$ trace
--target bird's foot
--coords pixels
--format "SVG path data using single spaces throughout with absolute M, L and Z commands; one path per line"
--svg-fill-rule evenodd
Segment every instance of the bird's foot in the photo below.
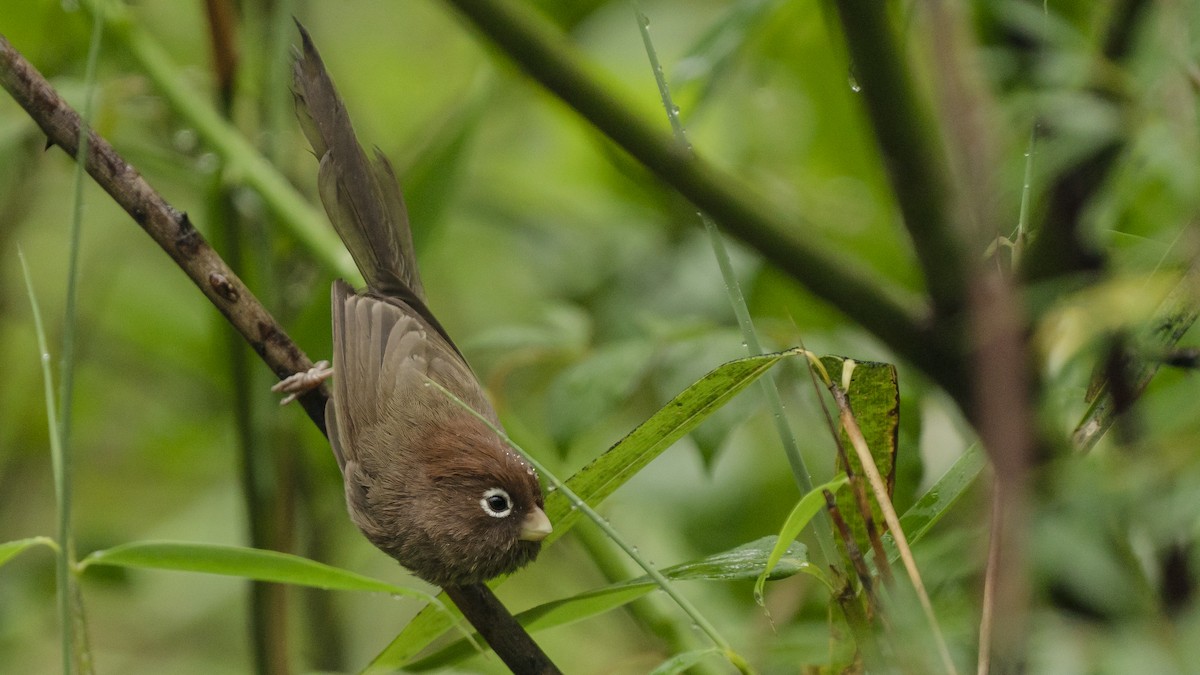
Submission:
M 302 395 L 319 387 L 334 374 L 329 361 L 322 360 L 316 363 L 306 371 L 296 373 L 282 380 L 272 387 L 271 392 L 284 393 L 288 394 L 280 402 L 281 406 L 286 405 Z

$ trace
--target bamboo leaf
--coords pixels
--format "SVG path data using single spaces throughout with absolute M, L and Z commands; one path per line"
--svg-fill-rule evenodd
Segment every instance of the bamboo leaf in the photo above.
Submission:
M 788 351 L 730 361 L 720 366 L 686 389 L 608 450 L 567 480 L 568 487 L 591 505 L 600 503 L 665 450 L 690 431 L 783 358 L 798 352 Z M 546 512 L 556 527 L 552 539 L 566 532 L 580 516 L 560 494 L 550 494 L 546 501 Z
M 53 540 L 47 537 L 41 536 L 40 536 L 0 543 L 0 567 L 26 550 L 39 545 L 43 545 L 56 550 L 57 546 Z
M 421 591 L 392 584 L 294 555 L 275 551 L 223 545 L 164 541 L 143 541 L 130 543 L 91 553 L 79 563 L 82 569 L 95 565 L 186 571 L 230 576 L 263 581 L 335 590 L 375 592 L 416 597 L 428 601 L 434 598 Z

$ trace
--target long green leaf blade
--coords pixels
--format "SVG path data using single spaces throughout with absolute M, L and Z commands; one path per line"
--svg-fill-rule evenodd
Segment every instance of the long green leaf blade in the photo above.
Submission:
M 95 565 L 186 571 L 213 574 L 332 590 L 362 591 L 412 596 L 431 601 L 433 597 L 421 591 L 392 584 L 287 553 L 236 546 L 166 541 L 144 541 L 129 543 L 92 553 L 79 563 L 82 568 Z
M 740 359 L 723 364 L 686 389 L 608 450 L 569 479 L 566 484 L 591 506 L 601 502 L 659 455 L 782 359 L 797 352 L 788 351 Z M 561 495 L 551 494 L 546 501 L 546 512 L 555 526 L 554 538 L 566 532 L 580 516 Z
M 57 547 L 53 540 L 48 537 L 39 536 L 23 539 L 0 543 L 0 566 L 2 566 L 15 557 L 25 551 L 35 546 L 44 545 L 52 549 L 56 549 Z

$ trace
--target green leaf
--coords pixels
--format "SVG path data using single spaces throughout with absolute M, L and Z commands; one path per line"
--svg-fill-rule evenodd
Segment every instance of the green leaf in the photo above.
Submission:
M 796 350 L 740 359 L 723 364 L 686 389 L 615 445 L 569 479 L 566 485 L 590 505 L 597 505 L 676 441 L 688 433 L 709 415 L 785 357 L 795 355 Z M 364 673 L 389 672 L 401 668 L 450 626 L 449 616 L 432 612 L 426 608 L 368 665 Z M 580 516 L 559 493 L 551 493 L 546 500 L 546 512 L 555 527 L 547 543 L 566 533 Z M 493 586 L 503 580 L 493 580 Z
M 658 586 L 648 576 L 643 576 L 538 606 L 518 614 L 516 618 L 530 632 L 566 625 L 616 609 L 656 590 Z M 712 581 L 751 579 L 765 573 L 769 557 L 777 547 L 776 537 L 765 537 L 730 550 L 660 570 L 671 581 L 701 580 Z M 462 639 L 419 661 L 405 666 L 405 670 L 418 671 L 449 666 L 473 655 L 476 651 L 471 641 Z M 773 580 L 816 570 L 807 560 L 807 549 L 801 544 L 793 542 L 782 547 L 783 553 L 768 576 Z
M 95 565 L 187 571 L 231 576 L 263 581 L 335 590 L 362 591 L 412 596 L 429 601 L 433 596 L 421 591 L 392 584 L 287 553 L 242 547 L 208 544 L 164 541 L 130 542 L 110 549 L 93 552 L 80 562 L 81 569 Z
M 899 418 L 900 396 L 895 365 L 886 363 L 859 361 L 837 356 L 824 356 L 821 360 L 830 376 L 846 391 L 852 411 L 890 496 L 893 488 Z M 837 505 L 861 552 L 871 550 L 865 522 L 853 489 L 837 495 Z M 866 495 L 876 531 L 882 533 L 886 527 L 878 502 L 866 482 L 862 464 L 843 430 L 842 441 L 853 474 L 864 479 L 860 484 Z M 839 456 L 838 471 L 846 469 Z M 844 550 L 845 544 L 839 539 L 839 546 Z
M 914 545 L 941 519 L 974 482 L 982 470 L 986 462 L 986 458 L 979 445 L 975 444 L 969 447 L 946 472 L 899 520 L 910 545 Z M 891 536 L 887 534 L 883 538 L 884 547 L 887 552 L 889 561 L 894 563 L 900 557 Z
M 694 666 L 702 660 L 710 656 L 723 654 L 719 648 L 712 647 L 708 648 L 684 652 L 675 655 L 666 660 L 649 673 L 652 675 L 674 675 L 682 672 Z
M 798 353 L 793 351 L 777 353 L 740 359 L 723 364 L 683 391 L 611 448 L 571 477 L 566 484 L 590 505 L 596 506 L 663 452 L 783 358 Z M 561 495 L 553 493 L 546 498 L 546 512 L 556 528 L 550 538 L 556 538 L 566 532 L 580 516 Z
M 846 474 L 841 474 L 828 482 L 815 488 L 801 498 L 785 521 L 764 569 L 757 577 L 754 589 L 755 600 L 760 605 L 764 604 L 763 595 L 764 584 L 788 550 L 790 544 L 825 504 L 823 491 L 828 490 L 836 494 L 848 481 Z
M 739 357 L 745 350 L 739 346 L 742 336 L 739 330 L 723 328 L 715 330 L 708 330 L 679 339 L 671 339 L 656 356 L 655 371 L 651 381 L 657 395 L 665 399 L 694 381 L 703 371 L 699 369 L 705 364 L 720 362 Z M 763 404 L 760 397 L 745 396 L 733 398 L 689 433 L 689 439 L 694 443 L 706 469 L 711 469 L 719 451 L 731 433 L 749 418 Z
M 26 550 L 35 546 L 44 545 L 52 549 L 57 549 L 57 546 L 53 540 L 47 537 L 41 536 L 7 542 L 0 544 L 0 566 L 2 566 L 10 560 Z

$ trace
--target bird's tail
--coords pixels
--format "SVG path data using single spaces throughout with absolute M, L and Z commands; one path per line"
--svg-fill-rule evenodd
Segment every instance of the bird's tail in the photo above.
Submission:
M 293 89 L 297 111 L 305 135 L 319 160 L 318 190 L 328 216 L 370 288 L 375 292 L 424 304 L 424 292 L 416 264 L 407 214 L 397 179 L 389 162 L 376 147 L 372 163 L 360 146 L 344 106 L 306 29 L 297 22 L 302 41 L 302 51 L 295 59 Z

